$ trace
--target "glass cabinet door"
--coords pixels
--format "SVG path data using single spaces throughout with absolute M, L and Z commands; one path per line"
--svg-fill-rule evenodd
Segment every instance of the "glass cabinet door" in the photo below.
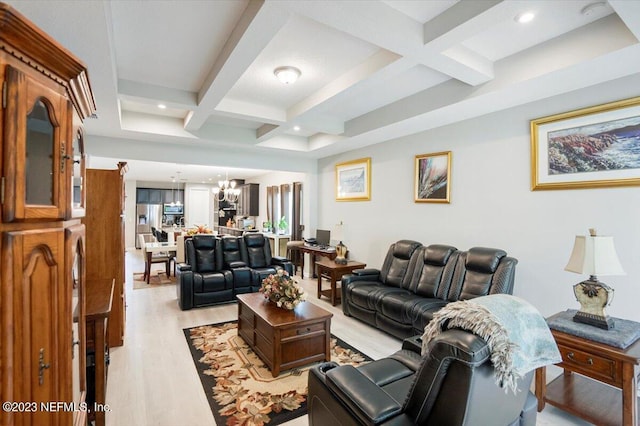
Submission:
M 70 103 L 54 84 L 24 73 L 8 65 L 6 69 L 7 99 L 5 114 L 4 135 L 5 147 L 3 157 L 5 174 L 4 189 L 3 221 L 8 222 L 18 219 L 63 219 L 65 212 L 64 202 L 66 193 L 64 182 L 67 130 L 67 116 L 71 108 Z
M 71 151 L 68 164 L 70 177 L 69 197 L 71 205 L 71 218 L 84 217 L 85 213 L 85 175 L 86 165 L 85 161 L 86 159 L 84 147 L 84 135 L 82 127 L 74 128 L 74 134 L 72 142 Z

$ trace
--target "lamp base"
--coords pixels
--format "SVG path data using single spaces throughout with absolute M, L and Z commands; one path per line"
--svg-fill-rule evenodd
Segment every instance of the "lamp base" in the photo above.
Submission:
M 335 248 L 336 250 L 336 257 L 334 260 L 335 263 L 338 264 L 346 265 L 348 262 L 346 258 L 347 251 L 347 247 L 340 241 L 338 245 L 337 244 Z
M 607 330 L 615 328 L 615 321 L 608 316 L 601 316 L 590 314 L 580 311 L 579 311 L 573 316 L 573 321 L 586 324 Z
M 590 279 L 574 285 L 574 295 L 582 307 L 573 318 L 574 322 L 583 323 L 607 330 L 614 328 L 614 321 L 605 313 L 605 307 L 609 305 L 613 298 L 614 290 L 610 287 L 603 283 L 598 281 L 593 275 Z

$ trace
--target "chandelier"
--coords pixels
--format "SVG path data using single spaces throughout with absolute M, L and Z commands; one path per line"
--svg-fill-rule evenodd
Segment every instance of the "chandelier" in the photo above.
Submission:
M 176 178 L 175 176 L 171 176 L 172 182 L 172 186 L 171 190 L 172 194 L 172 200 L 170 204 L 170 206 L 180 206 L 181 204 L 180 200 L 178 199 L 177 201 L 174 192 L 174 185 L 176 182 Z M 181 172 L 177 170 L 178 178 Z M 179 182 L 178 184 L 178 190 L 179 188 Z
M 240 194 L 240 189 L 236 187 L 236 181 L 228 181 L 228 173 L 227 171 L 225 180 L 223 182 L 222 180 L 218 181 L 218 186 L 212 188 L 212 192 L 216 195 L 219 201 L 226 201 L 230 203 L 236 203 Z

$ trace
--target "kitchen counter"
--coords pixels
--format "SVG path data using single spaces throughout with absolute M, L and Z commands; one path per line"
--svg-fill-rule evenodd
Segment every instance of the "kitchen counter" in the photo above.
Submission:
M 256 229 L 242 229 L 230 227 L 222 226 L 218 226 L 216 229 L 218 230 L 218 234 L 221 235 L 225 235 L 242 236 L 244 232 L 258 232 L 258 230 Z

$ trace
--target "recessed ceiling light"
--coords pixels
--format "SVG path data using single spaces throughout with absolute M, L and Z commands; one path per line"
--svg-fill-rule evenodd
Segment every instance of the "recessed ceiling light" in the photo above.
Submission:
M 516 22 L 521 23 L 526 23 L 530 22 L 534 19 L 535 15 L 533 12 L 524 12 L 519 14 L 514 18 Z
M 164 104 L 158 104 L 157 107 L 161 109 L 165 109 L 168 107 Z
M 292 84 L 301 76 L 301 71 L 297 68 L 290 66 L 283 66 L 275 69 L 274 74 L 278 79 L 280 81 L 284 84 Z
M 297 132 L 298 130 L 299 132 L 301 128 L 300 127 L 300 126 L 297 125 L 293 127 L 293 130 Z

